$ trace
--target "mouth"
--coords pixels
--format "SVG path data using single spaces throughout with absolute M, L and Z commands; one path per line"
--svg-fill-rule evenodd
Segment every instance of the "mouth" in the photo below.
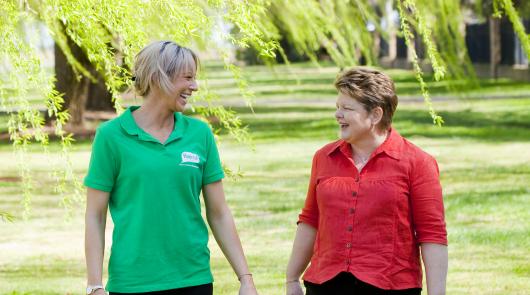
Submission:
M 185 101 L 183 102 L 187 102 L 188 98 L 192 95 L 190 94 L 180 94 L 180 98 L 181 98 Z
M 349 124 L 344 123 L 340 123 L 339 121 L 340 130 L 341 128 L 342 130 L 347 128 L 348 126 L 349 128 Z

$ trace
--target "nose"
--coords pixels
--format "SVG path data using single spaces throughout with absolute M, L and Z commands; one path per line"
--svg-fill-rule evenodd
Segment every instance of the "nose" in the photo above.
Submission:
M 194 79 L 190 85 L 190 90 L 195 91 L 199 90 L 198 89 L 198 84 L 197 80 Z
M 343 114 L 342 113 L 338 108 L 335 112 L 335 117 L 337 120 L 343 118 Z

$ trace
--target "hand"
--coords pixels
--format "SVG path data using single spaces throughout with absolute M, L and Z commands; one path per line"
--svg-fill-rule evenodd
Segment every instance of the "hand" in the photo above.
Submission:
M 103 289 L 98 289 L 91 294 L 92 295 L 107 295 L 106 291 Z
M 252 276 L 245 276 L 241 278 L 241 285 L 239 291 L 239 295 L 258 295 L 258 293 L 256 289 L 253 281 Z
M 304 293 L 302 289 L 300 281 L 291 281 L 286 283 L 286 295 L 304 295 Z

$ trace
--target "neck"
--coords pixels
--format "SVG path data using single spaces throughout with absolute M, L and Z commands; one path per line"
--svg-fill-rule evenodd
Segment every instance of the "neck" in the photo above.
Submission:
M 375 130 L 369 133 L 366 137 L 354 143 L 350 143 L 352 150 L 353 154 L 363 159 L 368 159 L 375 149 L 377 149 L 386 139 L 389 133 L 389 130 Z
M 170 110 L 168 110 L 167 106 L 163 105 L 162 101 L 150 96 L 146 96 L 140 108 L 133 112 L 135 119 L 145 127 L 149 128 L 150 127 L 158 129 L 165 128 L 173 125 L 174 121 L 174 113 Z

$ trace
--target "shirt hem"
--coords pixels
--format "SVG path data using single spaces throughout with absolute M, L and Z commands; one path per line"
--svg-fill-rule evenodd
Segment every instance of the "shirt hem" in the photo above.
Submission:
M 208 277 L 210 278 L 205 278 L 192 280 L 188 280 L 176 282 L 166 283 L 168 284 L 147 285 L 135 288 L 121 288 L 107 285 L 106 290 L 110 292 L 125 293 L 153 292 L 157 291 L 161 291 L 175 289 L 188 287 L 197 286 L 205 284 L 213 283 L 213 277 Z
M 369 276 L 366 276 L 361 273 L 357 273 L 351 270 L 349 271 L 344 269 L 342 270 L 338 270 L 330 275 L 327 276 L 322 279 L 318 279 L 313 275 L 303 276 L 302 280 L 315 284 L 322 284 L 332 279 L 342 272 L 346 272 L 352 274 L 356 278 L 361 281 L 368 284 L 380 289 L 391 291 L 404 290 L 414 288 L 423 288 L 422 284 L 411 282 L 395 283 L 393 282 L 381 283 L 381 281 L 387 281 L 382 278 L 378 279 L 374 279 Z

